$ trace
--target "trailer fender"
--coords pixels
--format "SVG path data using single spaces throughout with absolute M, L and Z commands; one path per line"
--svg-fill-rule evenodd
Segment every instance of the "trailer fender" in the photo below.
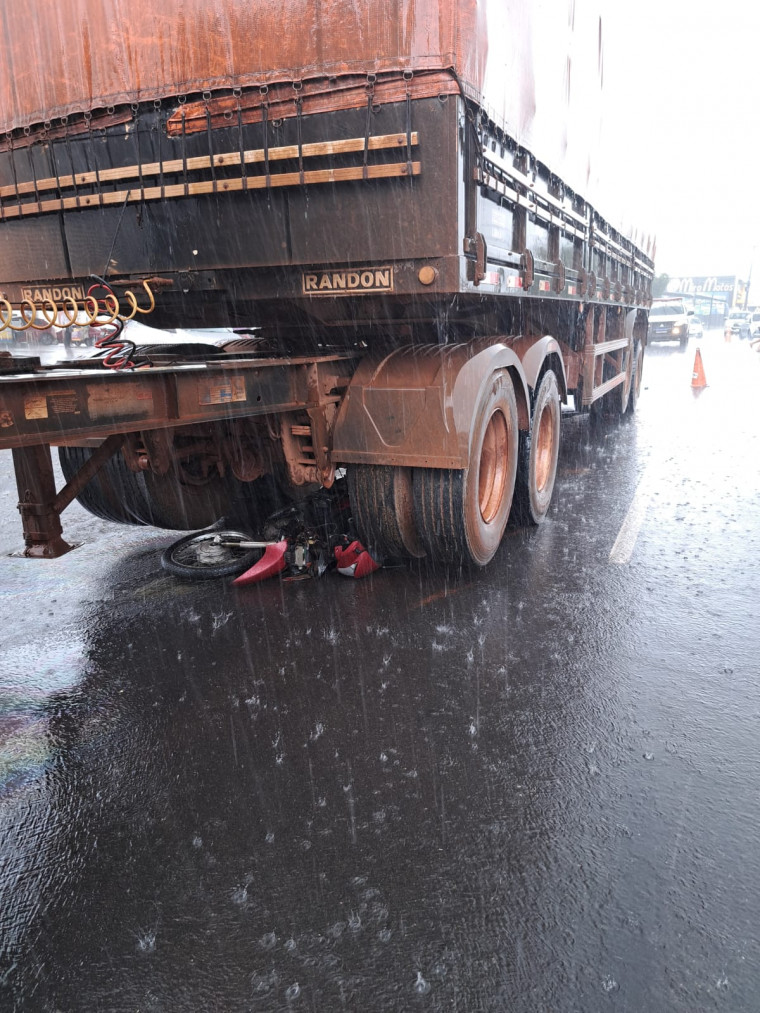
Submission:
M 522 337 L 509 340 L 510 347 L 519 355 L 527 383 L 531 391 L 535 391 L 546 361 L 551 357 L 551 367 L 556 375 L 562 400 L 565 401 L 567 396 L 567 378 L 561 348 L 556 339 L 549 334 L 537 340 Z
M 349 385 L 338 414 L 333 437 L 333 459 L 336 464 L 378 464 L 411 467 L 465 469 L 469 466 L 473 419 L 487 387 L 495 373 L 506 370 L 512 379 L 518 408 L 518 424 L 523 431 L 529 428 L 529 395 L 523 369 L 517 354 L 502 341 L 492 339 L 490 343 L 474 342 L 450 346 L 435 345 L 399 348 L 382 357 L 369 356 L 362 360 Z
M 624 324 L 624 336 L 632 342 L 634 338 L 634 329 L 638 314 L 638 310 L 635 308 L 627 312 Z

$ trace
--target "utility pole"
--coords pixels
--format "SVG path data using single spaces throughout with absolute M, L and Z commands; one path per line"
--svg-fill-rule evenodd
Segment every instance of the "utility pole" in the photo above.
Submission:
M 749 293 L 751 283 L 753 266 L 756 250 L 756 246 L 752 246 L 751 257 L 748 273 L 745 291 L 744 306 L 744 310 L 746 311 L 748 307 Z

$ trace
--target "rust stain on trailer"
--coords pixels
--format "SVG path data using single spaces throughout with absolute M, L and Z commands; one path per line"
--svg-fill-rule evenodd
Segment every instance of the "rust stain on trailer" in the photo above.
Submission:
M 168 117 L 166 127 L 168 136 L 175 137 L 207 130 L 209 121 L 213 128 L 229 126 L 231 116 L 245 125 L 262 122 L 266 114 L 267 121 L 291 119 L 300 113 L 304 116 L 366 107 L 368 100 L 368 75 L 348 75 L 342 78 L 305 80 L 298 92 L 299 104 L 294 103 L 293 83 L 274 84 L 261 92 L 245 92 L 239 96 L 220 95 L 205 102 L 187 103 Z M 428 71 L 415 73 L 414 78 L 404 78 L 398 72 L 391 72 L 385 77 L 376 75 L 370 92 L 373 107 L 405 101 L 408 95 L 415 100 L 461 94 L 459 82 L 447 71 Z M 371 138 L 368 147 L 373 148 Z

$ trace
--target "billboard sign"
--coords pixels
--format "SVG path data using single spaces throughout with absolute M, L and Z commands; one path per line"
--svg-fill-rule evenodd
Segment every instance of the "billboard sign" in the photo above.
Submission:
M 665 294 L 670 296 L 681 295 L 685 298 L 690 308 L 709 325 L 719 325 L 731 309 L 736 306 L 743 307 L 746 296 L 744 282 L 735 276 L 714 276 L 673 277 L 669 279 Z
M 726 296 L 732 296 L 736 287 L 737 280 L 736 276 L 700 276 L 693 277 L 670 278 L 667 285 L 667 294 L 672 295 L 699 296 L 705 295 L 710 296 L 720 295 L 725 301 Z

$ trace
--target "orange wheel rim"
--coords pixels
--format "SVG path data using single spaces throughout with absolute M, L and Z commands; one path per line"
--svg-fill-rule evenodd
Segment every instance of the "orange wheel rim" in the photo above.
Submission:
M 482 518 L 487 523 L 492 522 L 497 515 L 504 498 L 507 481 L 509 458 L 509 431 L 507 421 L 503 412 L 497 410 L 492 414 L 485 432 L 481 450 L 479 472 L 479 506 Z
M 554 454 L 555 434 L 553 420 L 553 413 L 550 405 L 546 405 L 541 414 L 537 431 L 534 438 L 536 442 L 535 465 L 535 478 L 537 491 L 541 492 L 545 489 L 552 473 Z

